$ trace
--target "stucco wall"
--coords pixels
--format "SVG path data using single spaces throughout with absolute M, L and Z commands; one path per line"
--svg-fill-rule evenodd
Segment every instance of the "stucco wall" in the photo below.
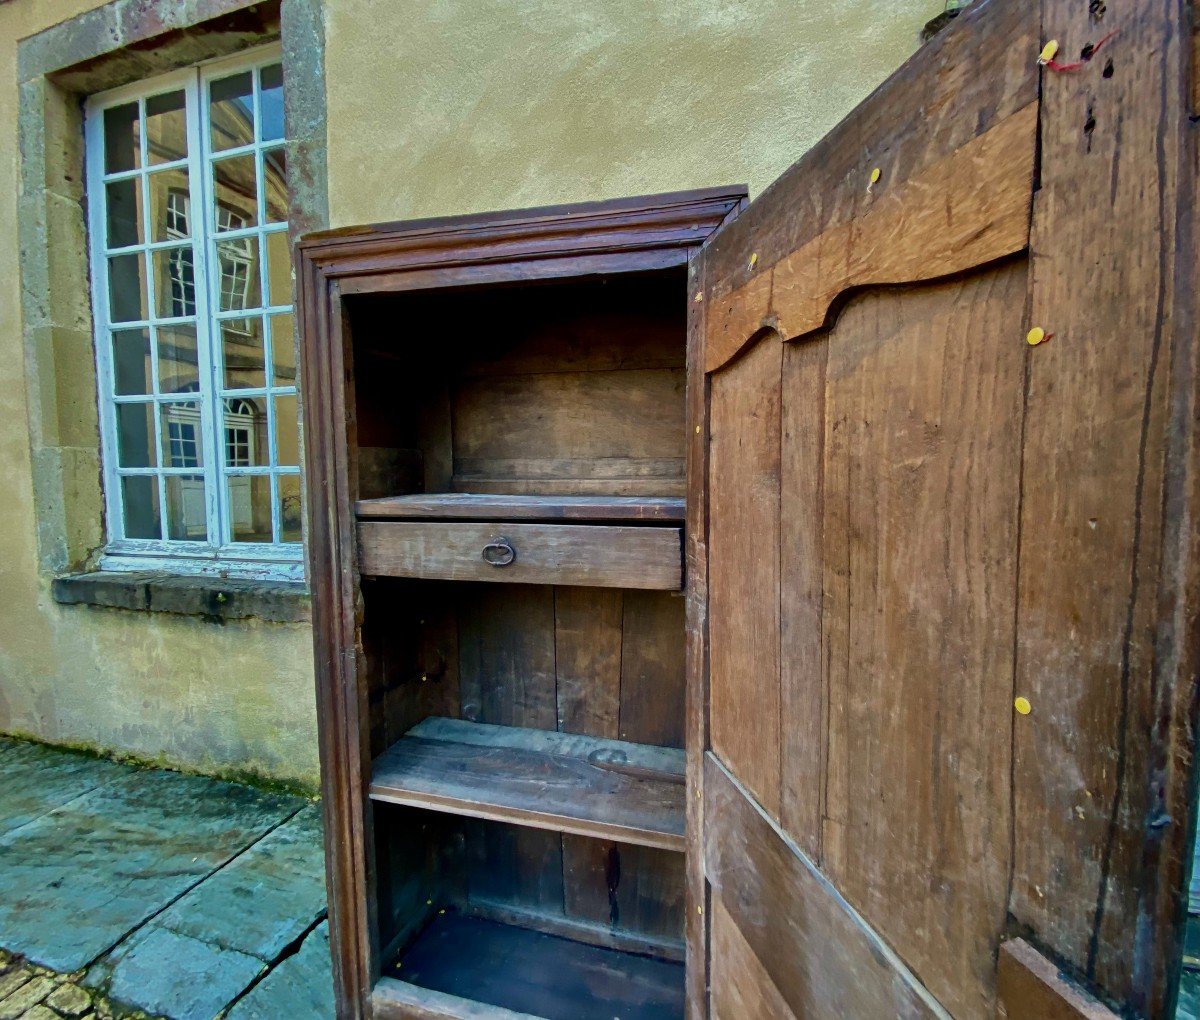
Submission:
M 326 19 L 330 215 L 332 226 L 584 200 L 737 183 L 759 193 L 914 51 L 921 26 L 945 6 L 941 0 L 470 0 L 435 0 L 387 4 L 372 0 L 329 0 Z
M 514 207 L 743 182 L 756 194 L 912 52 L 920 26 L 943 6 L 940 0 L 585 0 L 565 5 L 561 0 L 328 0 L 325 12 L 330 220 L 333 225 Z M 235 769 L 311 784 L 317 775 L 310 631 L 302 624 L 210 623 L 197 618 L 58 605 L 50 596 L 49 575 L 39 569 L 37 524 L 52 508 L 35 506 L 18 263 L 17 40 L 95 5 L 67 0 L 13 0 L 0 5 L 0 371 L 0 474 L 4 487 L 4 527 L 0 529 L 0 732 L 32 733 L 48 740 L 109 748 L 207 771 Z M 53 259 L 84 259 L 82 239 L 49 231 Z M 85 446 L 94 430 L 94 410 L 73 417 Z M 81 385 L 75 399 L 94 403 L 94 393 Z

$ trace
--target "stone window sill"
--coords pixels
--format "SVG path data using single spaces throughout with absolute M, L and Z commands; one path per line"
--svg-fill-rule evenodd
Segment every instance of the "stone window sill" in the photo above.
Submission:
M 53 580 L 52 595 L 57 602 L 67 605 L 84 605 L 138 611 L 162 612 L 201 617 L 217 622 L 251 618 L 271 622 L 308 622 L 311 618 L 311 603 L 307 588 L 302 582 L 266 581 L 142 572 L 136 573 L 99 571 L 58 577 Z

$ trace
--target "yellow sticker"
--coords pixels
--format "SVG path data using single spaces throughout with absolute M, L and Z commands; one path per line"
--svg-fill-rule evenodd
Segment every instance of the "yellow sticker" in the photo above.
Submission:
M 1028 715 L 1031 711 L 1031 704 L 1028 699 L 1022 696 L 1018 696 L 1014 702 L 1014 706 L 1017 712 L 1022 715 Z
M 871 171 L 870 178 L 870 182 L 872 185 L 878 182 L 881 178 L 881 169 L 877 167 Z
M 1033 327 L 1028 332 L 1026 338 L 1028 344 L 1032 346 L 1036 346 L 1044 341 L 1046 337 L 1045 330 L 1040 327 Z
M 1045 45 L 1041 51 L 1039 58 L 1039 63 L 1045 63 L 1053 59 L 1059 50 L 1059 43 L 1055 40 L 1050 40 Z
M 752 253 L 749 259 L 749 268 L 753 270 L 758 261 L 758 253 Z
M 698 291 L 695 296 L 694 301 L 697 303 L 701 303 L 703 300 L 703 291 Z
M 697 425 L 696 427 L 695 425 L 695 433 L 700 435 L 701 431 L 701 426 Z

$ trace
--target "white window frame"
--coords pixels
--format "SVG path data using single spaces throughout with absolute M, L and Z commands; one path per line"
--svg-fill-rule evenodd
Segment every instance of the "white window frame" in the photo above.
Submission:
M 242 397 L 268 408 L 280 389 L 285 397 L 296 389 L 274 385 L 272 347 L 268 334 L 273 314 L 295 314 L 291 304 L 270 306 L 266 239 L 272 228 L 286 230 L 288 225 L 265 222 L 266 188 L 263 151 L 280 144 L 271 140 L 210 153 L 208 88 L 214 80 L 282 60 L 281 47 L 274 43 L 227 58 L 211 61 L 92 96 L 85 106 L 86 182 L 88 198 L 92 290 L 103 472 L 109 538 L 99 566 L 109 570 L 161 570 L 177 573 L 303 580 L 303 545 L 299 542 L 234 542 L 228 482 L 238 476 L 259 474 L 269 479 L 273 535 L 282 535 L 283 502 L 279 479 L 300 473 L 300 467 L 279 466 L 273 421 L 267 441 L 269 462 L 256 468 L 226 467 L 225 417 L 215 412 Z M 204 393 L 198 393 L 201 468 L 175 468 L 168 463 L 167 428 L 158 407 L 179 395 L 166 393 L 125 398 L 115 396 L 107 271 L 108 256 L 124 249 L 108 249 L 104 157 L 103 113 L 107 108 L 173 91 L 184 91 L 188 155 L 185 160 L 155 165 L 154 171 L 187 167 L 189 219 L 194 268 L 198 373 Z M 262 321 L 264 332 L 264 386 L 243 390 L 225 390 L 220 320 L 246 312 L 217 313 L 220 282 L 215 242 L 258 237 L 261 307 L 251 314 Z M 171 476 L 203 477 L 208 541 L 158 538 L 125 538 L 121 478 L 137 472 L 157 478 L 160 527 L 166 515 L 166 479 Z M 213 159 L 252 154 L 256 162 L 258 199 L 264 222 L 248 228 L 218 234 L 209 220 L 216 206 L 212 176 Z M 116 406 L 126 400 L 153 408 L 157 468 L 118 468 Z M 141 204 L 147 236 L 139 248 L 146 253 L 146 298 L 153 319 L 158 298 L 154 291 L 152 252 L 179 243 L 174 239 L 151 241 L 149 181 L 141 177 Z M 158 350 L 151 330 L 151 368 L 157 380 Z M 149 321 L 121 322 L 117 328 L 149 329 Z M 255 124 L 261 123 L 257 88 L 254 94 Z

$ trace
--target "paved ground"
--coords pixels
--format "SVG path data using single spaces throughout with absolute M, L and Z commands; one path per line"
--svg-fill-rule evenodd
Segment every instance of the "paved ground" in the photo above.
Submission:
M 169 771 L 135 768 L 0 737 L 0 950 L 0 1020 L 54 1020 L 58 1017 L 119 1017 L 145 1015 L 181 1020 L 278 1020 L 325 1020 L 333 1015 L 319 810 L 304 798 Z

